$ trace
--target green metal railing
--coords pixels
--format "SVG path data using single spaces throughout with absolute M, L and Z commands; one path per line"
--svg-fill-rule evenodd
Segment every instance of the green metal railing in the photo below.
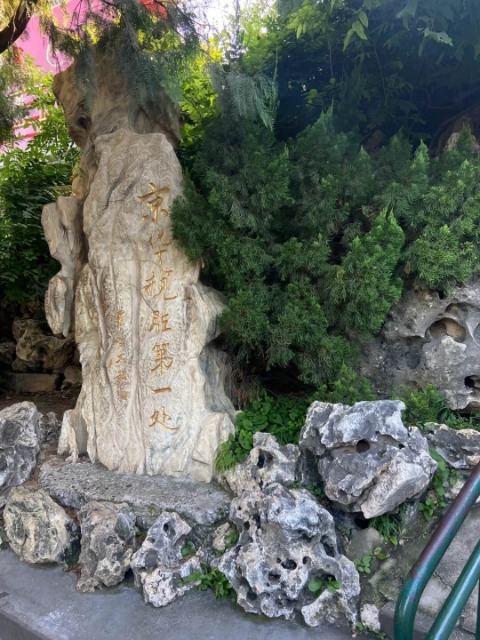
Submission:
M 422 593 L 449 546 L 480 494 L 480 464 L 478 464 L 472 473 L 470 478 L 450 507 L 419 558 L 408 575 L 399 596 L 396 607 L 394 621 L 394 640 L 412 640 L 415 618 Z M 479 541 L 424 640 L 447 640 L 452 632 L 472 592 L 480 579 L 480 541 Z M 476 640 L 480 640 L 480 594 L 477 612 Z

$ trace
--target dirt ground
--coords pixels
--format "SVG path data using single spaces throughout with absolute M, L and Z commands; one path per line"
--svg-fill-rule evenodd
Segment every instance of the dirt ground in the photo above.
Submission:
M 0 391 L 0 410 L 17 403 L 27 401 L 33 402 L 41 413 L 54 412 L 60 421 L 64 412 L 74 407 L 80 390 L 78 389 L 67 389 L 65 390 L 33 394 L 23 393 L 18 393 L 11 391 Z

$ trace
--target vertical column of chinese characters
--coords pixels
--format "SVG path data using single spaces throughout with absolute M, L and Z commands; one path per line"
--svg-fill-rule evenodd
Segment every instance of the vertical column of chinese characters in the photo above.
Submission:
M 148 331 L 154 339 L 151 350 L 152 356 L 150 371 L 154 376 L 155 382 L 151 391 L 156 399 L 154 408 L 147 427 L 152 428 L 159 426 L 168 431 L 176 432 L 178 428 L 172 425 L 172 418 L 164 404 L 161 404 L 161 397 L 172 392 L 171 383 L 165 380 L 174 363 L 175 359 L 171 352 L 171 333 L 173 329 L 170 323 L 170 316 L 168 308 L 168 302 L 177 299 L 178 295 L 172 295 L 170 286 L 173 270 L 166 265 L 165 254 L 168 254 L 168 248 L 172 243 L 168 240 L 164 229 L 154 228 L 148 239 L 148 244 L 153 253 L 153 268 L 143 284 L 143 294 L 148 301 L 151 315 L 148 324 Z M 159 224 L 160 216 L 169 217 L 169 211 L 164 205 L 165 197 L 171 192 L 168 187 L 158 187 L 150 181 L 149 186 L 150 191 L 138 197 L 139 201 L 147 205 L 150 213 L 143 215 L 143 219 L 152 223 L 156 228 Z
M 124 330 L 125 320 L 125 312 L 121 309 L 117 309 L 114 314 L 115 330 L 115 343 L 120 348 L 120 352 L 116 357 L 114 363 L 114 379 L 117 385 L 119 399 L 123 401 L 127 401 L 129 396 L 125 386 L 128 382 L 127 369 L 126 370 L 127 360 L 125 349 L 127 344 Z

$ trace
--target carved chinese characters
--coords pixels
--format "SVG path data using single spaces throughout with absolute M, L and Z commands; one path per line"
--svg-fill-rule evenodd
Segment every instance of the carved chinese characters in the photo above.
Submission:
M 231 418 L 232 408 L 223 391 L 221 362 L 209 344 L 217 335 L 216 319 L 222 308 L 218 295 L 198 282 L 199 265 L 190 261 L 181 253 L 172 240 L 169 212 L 172 202 L 182 189 L 181 170 L 172 146 L 163 134 L 140 135 L 124 129 L 95 139 L 95 155 L 98 166 L 83 206 L 83 230 L 89 258 L 78 276 L 75 297 L 75 332 L 85 379 L 76 409 L 65 417 L 60 450 L 76 456 L 86 447 L 91 460 L 100 462 L 110 469 L 152 474 L 163 474 L 209 481 L 212 477 L 215 451 L 232 429 Z

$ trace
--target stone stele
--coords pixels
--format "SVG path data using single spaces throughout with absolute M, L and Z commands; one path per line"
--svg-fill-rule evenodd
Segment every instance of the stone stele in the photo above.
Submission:
M 74 195 L 45 207 L 42 218 L 50 251 L 62 264 L 61 272 L 52 279 L 46 298 L 47 318 L 53 331 L 66 335 L 73 325 L 82 366 L 83 386 L 75 409 L 65 414 L 58 451 L 75 459 L 86 451 L 92 462 L 100 462 L 109 469 L 153 475 L 160 474 L 209 482 L 213 476 L 215 451 L 232 430 L 233 407 L 223 391 L 222 358 L 209 344 L 218 336 L 217 318 L 223 306 L 217 293 L 199 283 L 200 263 L 187 259 L 173 241 L 170 218 L 170 205 L 182 191 L 182 171 L 171 142 L 174 138 L 172 122 L 163 128 L 155 121 L 129 119 L 130 100 L 120 81 L 107 72 L 92 112 L 84 113 L 71 69 L 57 76 L 55 87 L 72 131 L 84 147 L 79 177 L 73 186 Z

